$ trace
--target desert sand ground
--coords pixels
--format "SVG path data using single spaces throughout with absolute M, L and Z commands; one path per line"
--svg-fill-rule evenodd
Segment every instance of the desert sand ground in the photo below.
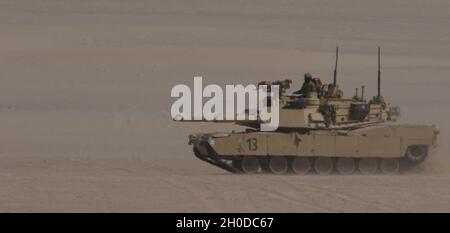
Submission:
M 7 212 L 222 212 L 386 212 L 450 211 L 450 163 L 448 158 L 450 121 L 450 5 L 448 1 L 391 0 L 362 2 L 354 0 L 334 1 L 234 1 L 98 0 L 88 1 L 50 0 L 35 1 L 17 0 L 0 0 L 0 212 Z M 290 78 L 299 86 L 304 72 L 309 72 L 327 82 L 331 80 L 336 44 L 341 48 L 338 78 L 346 96 L 353 96 L 355 86 L 366 85 L 366 96 L 374 96 L 376 88 L 376 46 L 382 46 L 382 95 L 402 108 L 402 123 L 436 124 L 441 130 L 438 147 L 423 165 L 409 174 L 394 176 L 313 176 L 233 175 L 197 160 L 187 144 L 188 133 L 243 129 L 236 126 L 192 123 L 184 124 L 170 121 L 170 106 L 175 99 L 169 97 L 172 86 L 181 83 L 192 85 L 194 75 L 203 75 L 205 83 L 231 84 Z

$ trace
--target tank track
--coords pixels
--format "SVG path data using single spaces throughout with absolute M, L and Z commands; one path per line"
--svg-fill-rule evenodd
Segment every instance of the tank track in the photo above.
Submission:
M 339 174 L 343 175 L 360 174 L 375 174 L 379 173 L 390 174 L 398 174 L 407 171 L 421 163 L 425 160 L 428 155 L 428 147 L 423 145 L 414 145 L 409 147 L 403 157 L 399 158 L 361 158 L 339 157 L 301 156 L 254 156 L 250 155 L 242 156 L 226 156 L 218 155 L 208 143 L 202 142 L 201 146 L 206 149 L 203 155 L 194 147 L 193 149 L 195 156 L 201 160 L 232 173 L 239 173 L 252 174 L 261 173 L 284 174 L 317 174 L 322 175 Z
M 421 163 L 423 159 L 419 161 L 412 161 L 405 157 L 389 159 L 375 158 L 364 158 L 367 159 L 371 159 L 377 163 L 374 171 L 365 171 L 361 169 L 361 158 L 345 158 L 353 160 L 354 164 L 355 164 L 354 169 L 345 170 L 339 169 L 338 161 L 344 157 L 308 157 L 286 156 L 245 156 L 233 158 L 224 158 L 214 155 L 203 156 L 194 149 L 194 153 L 197 158 L 210 164 L 220 168 L 228 172 L 236 174 L 271 174 L 282 175 L 286 174 L 303 175 L 331 175 L 336 174 L 343 175 L 362 174 L 366 175 L 383 174 L 391 175 L 404 173 Z M 294 171 L 293 164 L 296 158 L 308 159 L 311 163 L 309 168 L 301 171 Z M 282 168 L 274 169 L 270 161 L 274 158 L 285 158 L 287 162 L 287 168 Z M 326 159 L 330 159 L 332 163 L 331 169 L 315 167 L 315 163 L 319 158 Z M 257 168 L 254 169 L 243 166 L 246 158 L 255 158 L 258 162 Z M 386 161 L 392 162 L 386 165 Z M 398 161 L 398 169 L 396 166 Z

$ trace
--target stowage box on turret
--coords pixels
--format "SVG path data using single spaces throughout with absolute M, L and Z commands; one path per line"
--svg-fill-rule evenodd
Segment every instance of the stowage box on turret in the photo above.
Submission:
M 333 84 L 322 84 L 320 80 L 308 74 L 305 75 L 305 82 L 300 90 L 291 94 L 285 94 L 285 90 L 289 88 L 291 81 L 287 80 L 272 82 L 262 82 L 259 84 L 280 84 L 280 90 L 279 128 L 273 132 L 264 132 L 260 130 L 261 121 L 234 121 L 238 124 L 248 127 L 244 132 L 220 133 L 201 133 L 189 135 L 189 144 L 193 145 L 194 154 L 200 159 L 233 173 L 253 173 L 268 172 L 276 174 L 283 174 L 287 173 L 304 174 L 312 173 L 321 174 L 329 174 L 336 173 L 346 175 L 354 173 L 367 174 L 374 174 L 378 172 L 389 174 L 394 174 L 409 169 L 424 161 L 428 154 L 430 148 L 435 145 L 439 131 L 432 125 L 412 125 L 392 124 L 400 115 L 399 108 L 389 104 L 380 94 L 380 52 L 378 48 L 378 94 L 369 101 L 364 99 L 364 86 L 358 96 L 358 90 L 353 98 L 345 99 L 336 82 L 336 68 L 334 74 Z M 338 50 L 336 48 L 336 67 Z

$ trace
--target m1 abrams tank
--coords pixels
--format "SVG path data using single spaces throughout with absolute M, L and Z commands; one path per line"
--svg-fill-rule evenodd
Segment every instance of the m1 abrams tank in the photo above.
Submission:
M 290 88 L 291 80 L 259 83 L 265 85 L 276 84 L 280 85 L 280 97 L 279 128 L 272 132 L 264 132 L 260 130 L 261 121 L 233 121 L 233 123 L 248 127 L 244 132 L 217 133 L 201 133 L 189 135 L 189 144 L 193 145 L 193 149 L 195 156 L 204 161 L 233 173 L 259 173 L 266 172 L 276 174 L 292 173 L 297 174 L 307 174 L 312 173 L 324 175 L 335 173 L 346 175 L 355 173 L 364 174 L 375 174 L 379 172 L 386 174 L 395 174 L 409 169 L 423 162 L 427 156 L 430 148 L 435 145 L 437 136 L 439 132 L 434 126 L 426 125 L 418 125 L 392 124 L 399 118 L 400 112 L 398 107 L 391 106 L 380 94 L 380 51 L 378 47 L 378 94 L 368 101 L 364 97 L 364 85 L 359 96 L 357 88 L 355 97 L 346 99 L 336 83 L 336 73 L 338 54 L 338 48 L 336 48 L 336 66 L 334 74 L 333 84 L 322 84 L 320 80 L 307 74 L 302 89 L 292 94 L 285 94 L 287 89 Z

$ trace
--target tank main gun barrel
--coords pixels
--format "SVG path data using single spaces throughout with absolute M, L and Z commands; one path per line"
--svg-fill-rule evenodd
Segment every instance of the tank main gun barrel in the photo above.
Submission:
M 232 123 L 238 125 L 254 128 L 258 128 L 263 121 L 262 121 L 258 118 L 255 119 L 257 120 L 250 120 L 250 116 L 247 112 L 244 119 L 240 120 L 238 116 L 237 119 L 230 120 L 225 118 L 220 120 L 216 119 L 209 120 L 204 118 L 200 120 L 195 120 L 191 117 L 190 119 L 186 119 L 179 115 L 173 118 L 174 121 L 181 122 L 201 122 L 220 123 Z
M 250 114 L 248 109 L 244 113 L 242 113 L 235 115 L 235 119 L 229 119 L 228 120 L 226 116 L 220 114 L 213 118 L 214 119 L 210 119 L 202 118 L 201 120 L 197 120 L 192 117 L 189 118 L 191 119 L 186 119 L 182 117 L 184 116 L 178 115 L 173 118 L 174 121 L 187 122 L 208 122 L 223 123 L 244 122 L 255 122 L 260 121 L 258 117 L 258 115 Z

